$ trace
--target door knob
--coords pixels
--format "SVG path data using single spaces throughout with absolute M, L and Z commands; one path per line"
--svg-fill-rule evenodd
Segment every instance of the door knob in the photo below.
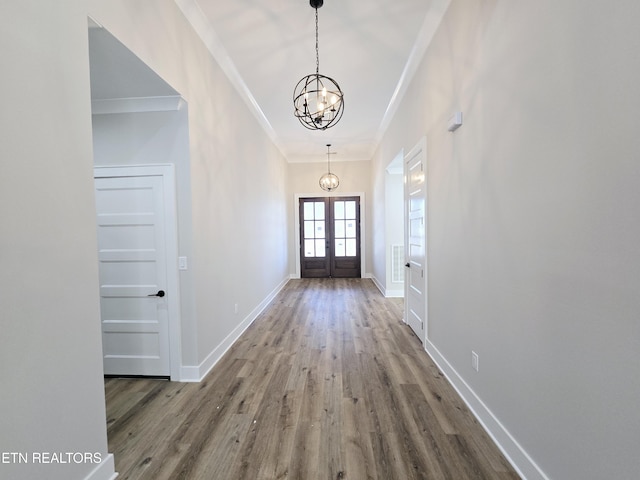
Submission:
M 163 297 L 165 296 L 165 292 L 163 290 L 159 290 L 156 294 L 151 294 L 147 296 L 151 297 Z

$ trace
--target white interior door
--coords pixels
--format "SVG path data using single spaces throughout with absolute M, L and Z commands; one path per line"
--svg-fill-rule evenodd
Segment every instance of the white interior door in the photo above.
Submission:
M 109 375 L 127 375 L 170 376 L 169 318 L 166 297 L 176 293 L 167 290 L 167 272 L 163 180 L 161 175 L 114 177 L 95 177 L 99 258 L 100 296 L 104 364 L 104 374 Z
M 427 305 L 426 286 L 427 282 L 426 273 L 426 207 L 427 193 L 426 170 L 426 144 L 422 140 L 405 158 L 405 250 L 407 259 L 405 281 L 405 320 L 424 344 L 426 332 L 426 319 Z

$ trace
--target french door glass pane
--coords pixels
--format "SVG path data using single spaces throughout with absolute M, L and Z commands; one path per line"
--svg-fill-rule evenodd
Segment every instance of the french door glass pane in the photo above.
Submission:
M 325 199 L 321 201 L 304 201 L 302 208 L 302 229 L 304 253 L 304 258 L 351 257 L 356 257 L 358 253 L 357 237 L 358 233 L 357 212 L 357 201 L 351 200 L 331 200 Z M 333 212 L 325 210 L 329 205 L 333 205 Z M 326 223 L 330 217 L 332 221 L 331 226 Z M 340 266 L 336 268 L 344 268 Z
M 312 220 L 305 220 L 304 223 L 304 238 L 306 239 L 310 239 L 314 238 L 315 231 L 314 230 L 314 221 Z
M 335 257 L 356 256 L 356 201 L 334 201 L 334 221 Z
M 304 220 L 313 220 L 314 218 L 314 204 L 310 202 L 305 202 L 304 205 Z
M 346 228 L 345 232 L 343 236 L 347 238 L 355 238 L 356 236 L 356 230 L 355 221 L 353 220 L 349 220 L 347 221 L 346 222 Z
M 304 256 L 308 258 L 319 257 L 326 257 L 326 249 L 325 240 L 326 236 L 325 225 L 325 202 L 304 202 L 303 209 L 304 224 L 303 228 L 304 242 Z
M 347 239 L 346 242 L 346 256 L 348 257 L 352 257 L 356 256 L 356 239 Z
M 348 201 L 346 202 L 345 211 L 345 217 L 343 218 L 350 219 L 355 219 L 356 217 L 356 202 L 354 201 Z
M 315 241 L 311 239 L 312 240 L 305 239 L 304 243 L 305 247 L 305 257 L 315 257 Z

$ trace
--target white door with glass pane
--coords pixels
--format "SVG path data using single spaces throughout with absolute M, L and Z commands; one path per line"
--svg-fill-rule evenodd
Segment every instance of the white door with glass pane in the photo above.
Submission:
M 123 177 L 95 177 L 95 184 L 98 236 L 101 320 L 102 330 L 104 374 L 112 375 L 170 376 L 170 363 L 169 320 L 166 296 L 176 293 L 167 291 L 167 260 L 165 240 L 165 219 L 162 175 Z
M 302 278 L 311 277 L 339 277 L 360 278 L 360 212 L 359 197 L 330 197 L 326 198 L 301 198 L 299 208 L 301 237 L 301 274 Z

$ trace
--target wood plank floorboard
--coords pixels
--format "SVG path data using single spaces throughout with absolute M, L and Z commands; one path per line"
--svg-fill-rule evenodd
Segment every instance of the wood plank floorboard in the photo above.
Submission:
M 409 480 L 517 480 L 518 476 L 420 345 L 419 340 L 402 321 L 403 307 L 402 299 L 385 299 L 369 279 L 303 279 L 291 280 L 200 383 L 183 383 L 146 379 L 105 379 L 109 449 L 114 454 L 119 480 Z

